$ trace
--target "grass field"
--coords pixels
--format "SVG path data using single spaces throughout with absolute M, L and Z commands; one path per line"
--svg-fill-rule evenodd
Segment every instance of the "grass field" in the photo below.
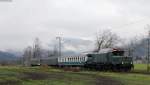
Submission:
M 66 72 L 61 69 L 48 68 L 40 67 L 29 68 L 21 67 L 0 67 L 0 85 L 150 85 L 150 75 L 148 74 L 130 73 L 126 73 L 108 72 L 88 71 L 72 72 Z M 142 65 L 138 64 L 140 65 L 135 65 L 136 70 L 140 70 L 146 66 L 144 65 Z
M 108 78 L 108 76 L 118 80 L 120 81 L 125 85 L 150 85 L 150 75 L 139 74 L 127 73 L 100 73 L 97 75 L 107 76 Z
M 91 77 L 83 76 L 72 74 L 67 73 L 63 72 L 59 72 L 61 71 L 59 70 L 52 69 L 52 70 L 40 68 L 29 68 L 13 67 L 0 67 L 0 85 L 71 85 L 69 84 L 74 85 L 90 85 L 91 82 L 94 82 L 94 79 Z M 85 79 L 85 80 L 81 82 L 81 78 Z M 73 79 L 74 78 L 76 79 Z
M 32 68 L 14 67 L 0 67 L 0 85 L 102 85 L 100 84 L 105 85 L 120 85 L 122 84 L 118 81 L 111 78 L 103 77 L 98 76 L 94 74 L 85 74 L 77 72 L 66 72 L 62 70 L 58 69 L 47 68 L 39 67 Z
M 134 70 L 146 71 L 147 69 L 147 64 L 135 64 L 134 66 Z
M 120 81 L 125 85 L 150 85 L 150 74 L 145 74 L 146 71 L 147 73 L 147 64 L 135 64 L 134 67 L 133 73 L 119 73 L 105 72 L 99 72 L 98 75 L 107 76 L 114 78 Z M 138 72 L 138 73 L 135 72 L 139 71 Z

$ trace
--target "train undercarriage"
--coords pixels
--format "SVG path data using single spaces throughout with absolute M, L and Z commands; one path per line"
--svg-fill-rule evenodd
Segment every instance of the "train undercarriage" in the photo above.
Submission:
M 133 65 L 127 64 L 128 65 L 117 64 L 115 65 L 111 64 L 88 64 L 84 66 L 86 68 L 93 69 L 101 71 L 130 71 L 134 68 Z

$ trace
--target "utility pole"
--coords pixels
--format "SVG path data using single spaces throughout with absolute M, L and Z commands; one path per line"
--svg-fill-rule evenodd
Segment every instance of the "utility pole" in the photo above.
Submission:
M 61 42 L 62 38 L 60 37 L 56 37 L 57 40 L 58 38 L 59 50 L 59 57 L 61 57 Z
M 150 29 L 148 32 L 148 47 L 147 60 L 147 69 L 148 73 L 150 69 L 149 67 L 149 63 L 150 51 L 149 53 L 150 49 Z

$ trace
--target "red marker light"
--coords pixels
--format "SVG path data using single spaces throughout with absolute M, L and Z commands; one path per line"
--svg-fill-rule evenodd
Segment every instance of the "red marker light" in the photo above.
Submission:
M 118 49 L 113 49 L 113 51 L 118 51 Z

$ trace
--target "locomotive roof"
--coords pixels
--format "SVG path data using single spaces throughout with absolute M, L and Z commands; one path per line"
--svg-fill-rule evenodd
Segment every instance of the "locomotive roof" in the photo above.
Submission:
M 115 51 L 124 51 L 122 49 L 116 48 L 105 48 L 107 49 L 102 49 L 97 53 L 107 53 Z
M 104 53 L 113 52 L 113 49 L 112 48 L 108 48 L 106 49 L 102 49 L 97 53 Z

